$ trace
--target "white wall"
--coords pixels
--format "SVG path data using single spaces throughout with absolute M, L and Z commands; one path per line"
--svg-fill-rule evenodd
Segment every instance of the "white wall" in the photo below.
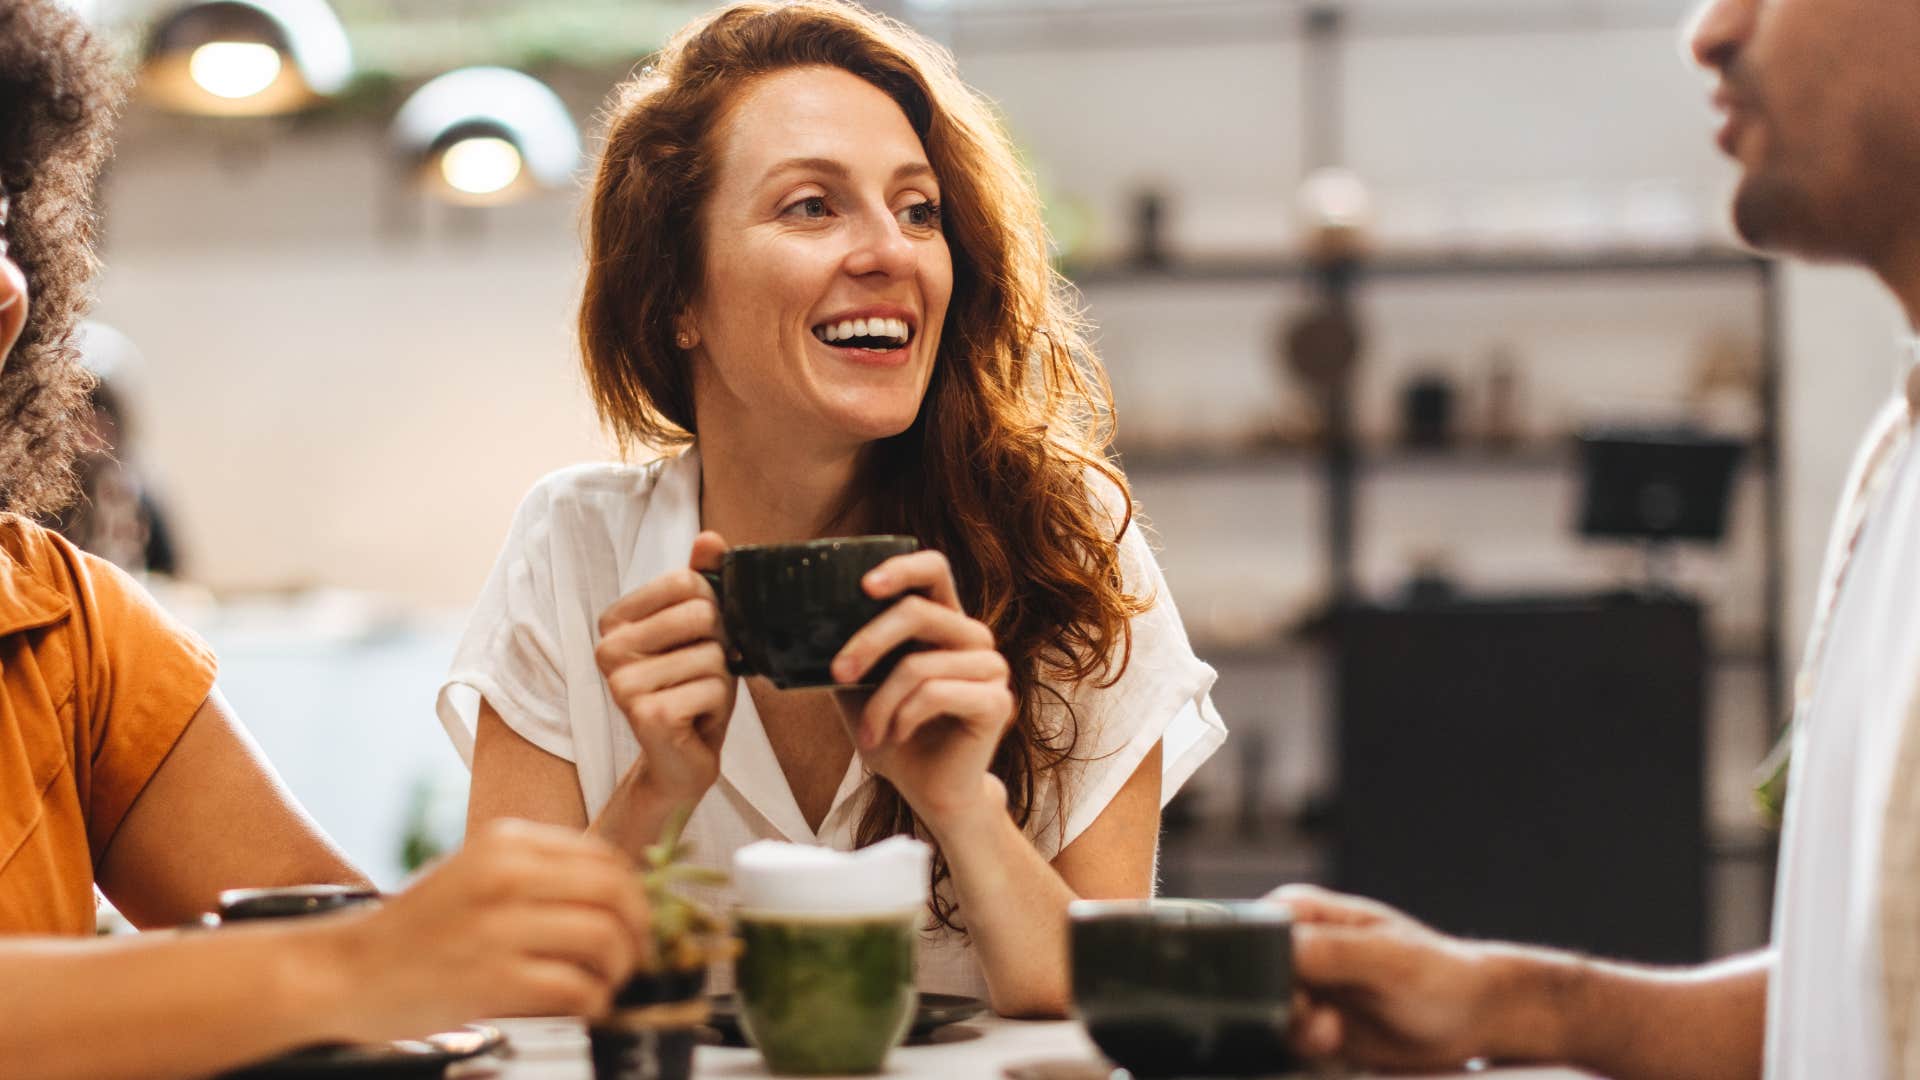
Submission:
M 323 583 L 393 593 L 418 604 L 464 606 L 486 573 L 518 496 L 544 471 L 603 453 L 576 371 L 571 323 L 580 274 L 570 198 L 552 199 L 497 220 L 460 218 L 482 231 L 464 236 L 430 213 L 415 238 L 383 224 L 394 200 L 379 132 L 348 129 L 276 138 L 253 167 L 220 168 L 204 134 L 134 135 L 121 150 L 109 190 L 107 262 L 98 315 L 136 340 L 148 359 L 140 388 L 141 454 L 159 470 L 196 577 L 219 586 L 252 587 Z
M 482 577 L 517 495 L 544 470 L 603 451 L 576 375 L 570 324 L 579 272 L 575 205 L 563 196 L 482 220 L 433 212 L 398 195 L 376 123 L 231 133 L 136 115 L 110 178 L 102 316 L 145 348 L 144 452 L 164 474 L 199 575 L 222 586 L 325 582 L 399 593 L 425 604 L 461 605 Z M 1619 216 L 1635 182 L 1656 181 L 1708 211 L 1730 174 L 1711 149 L 1700 81 L 1681 64 L 1672 31 L 1649 29 L 1566 34 L 1359 37 L 1347 53 L 1348 160 L 1376 188 L 1384 231 L 1442 216 L 1462 230 L 1497 213 L 1569 201 Z M 1093 250 L 1123 247 L 1128 196 L 1148 183 L 1173 194 L 1172 235 L 1187 250 L 1259 249 L 1288 238 L 1300 164 L 1300 41 L 1281 39 L 1167 48 L 988 49 L 960 56 L 964 74 L 999 103 L 1055 198 L 1088 208 Z M 1738 283 L 1592 287 L 1547 282 L 1516 286 L 1398 286 L 1376 293 L 1362 418 L 1377 433 L 1390 428 L 1395 389 L 1412 366 L 1440 365 L 1472 378 L 1490 345 L 1511 343 L 1529 363 L 1527 395 L 1541 429 L 1683 387 L 1698 342 L 1714 330 L 1751 334 L 1751 294 Z M 1275 328 L 1297 301 L 1286 289 L 1243 286 L 1176 293 L 1105 286 L 1088 294 L 1128 422 L 1162 433 L 1198 416 L 1213 427 L 1258 424 L 1288 393 L 1271 355 Z M 1855 274 L 1791 274 L 1788 445 L 1797 612 L 1853 432 L 1884 387 L 1890 311 Z M 1387 542 L 1379 575 L 1396 574 L 1406 545 Z M 598 88 L 585 79 L 567 91 L 587 113 Z
M 160 471 L 197 578 L 227 588 L 323 583 L 388 593 L 421 607 L 460 608 L 484 578 L 518 497 L 541 472 L 604 452 L 577 378 L 570 321 L 580 270 L 574 200 L 559 196 L 489 217 L 427 212 L 398 195 L 377 122 L 216 128 L 135 116 L 108 185 L 107 271 L 99 314 L 145 347 L 142 454 Z M 1427 238 L 1574 212 L 1611 227 L 1679 199 L 1716 229 L 1729 170 L 1712 153 L 1704 94 L 1666 28 L 1577 33 L 1362 37 L 1347 52 L 1348 160 L 1375 188 L 1385 234 Z M 1266 250 L 1288 241 L 1301 162 L 1299 40 L 1278 38 L 1175 45 L 961 48 L 962 72 L 999 103 L 1054 199 L 1090 217 L 1089 251 L 1122 249 L 1129 195 L 1147 184 L 1172 194 L 1172 237 L 1186 251 Z M 1542 433 L 1673 397 L 1685 384 L 1703 338 L 1718 332 L 1753 341 L 1756 298 L 1742 282 L 1542 283 L 1386 285 L 1366 297 L 1372 335 L 1362 389 L 1362 427 L 1387 436 L 1398 385 L 1414 366 L 1439 365 L 1471 379 L 1493 344 L 1508 343 L 1526 360 L 1529 416 Z M 1289 394 L 1271 356 L 1275 329 L 1299 299 L 1281 287 L 1241 286 L 1170 291 L 1107 285 L 1087 293 L 1120 398 L 1123 428 L 1244 430 L 1284 407 Z M 1844 270 L 1797 270 L 1787 275 L 1786 442 L 1792 639 L 1804 624 L 1827 520 L 1855 435 L 1887 388 L 1895 313 L 1867 280 Z M 1376 589 L 1395 586 L 1414 557 L 1440 555 L 1468 581 L 1489 586 L 1614 579 L 1624 565 L 1565 539 L 1572 494 L 1566 477 L 1543 472 L 1468 485 L 1442 471 L 1407 473 L 1367 489 L 1361 577 Z M 1307 476 L 1142 482 L 1138 491 L 1164 538 L 1170 579 L 1195 624 L 1230 625 L 1298 601 L 1317 573 L 1317 498 Z M 1724 603 L 1720 621 L 1736 637 L 1757 619 L 1757 504 L 1747 490 L 1732 556 L 1688 562 L 1688 580 Z M 1230 711 L 1298 718 L 1313 712 L 1313 688 L 1230 674 L 1221 691 Z M 1284 800 L 1313 781 L 1312 735 L 1277 749 Z M 1719 804 L 1738 815 L 1752 739 L 1719 768 Z M 584 79 L 564 90 L 586 116 L 602 87 Z M 1750 686 L 1721 696 L 1732 708 L 1752 710 Z

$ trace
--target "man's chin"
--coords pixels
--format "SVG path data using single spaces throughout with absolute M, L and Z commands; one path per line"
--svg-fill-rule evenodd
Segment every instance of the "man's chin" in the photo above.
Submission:
M 1821 258 L 1847 254 L 1835 249 L 1834 238 L 1824 235 L 1810 199 L 1802 188 L 1764 174 L 1747 174 L 1741 181 L 1733 196 L 1731 215 L 1735 230 L 1744 243 L 1759 251 Z

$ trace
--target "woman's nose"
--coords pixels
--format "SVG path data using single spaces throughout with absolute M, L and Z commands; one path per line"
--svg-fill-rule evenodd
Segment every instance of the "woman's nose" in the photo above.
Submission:
M 856 229 L 854 244 L 846 262 L 848 272 L 856 275 L 881 274 L 891 277 L 905 276 L 911 273 L 915 260 L 914 247 L 891 214 L 865 215 Z

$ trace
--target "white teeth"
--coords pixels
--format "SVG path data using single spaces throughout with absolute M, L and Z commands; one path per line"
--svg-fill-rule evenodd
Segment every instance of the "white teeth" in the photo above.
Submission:
M 831 343 L 862 337 L 889 339 L 898 347 L 908 342 L 911 337 L 911 329 L 905 320 L 894 318 L 845 319 L 836 323 L 824 324 L 814 329 L 815 336 L 824 342 Z

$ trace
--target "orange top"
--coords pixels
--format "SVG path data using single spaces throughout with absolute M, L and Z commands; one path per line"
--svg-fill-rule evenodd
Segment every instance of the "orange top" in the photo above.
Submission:
M 88 935 L 95 931 L 94 871 L 125 815 L 213 688 L 216 665 L 210 648 L 158 607 L 140 586 L 113 565 L 79 551 L 58 535 L 13 515 L 0 515 L 0 933 Z

